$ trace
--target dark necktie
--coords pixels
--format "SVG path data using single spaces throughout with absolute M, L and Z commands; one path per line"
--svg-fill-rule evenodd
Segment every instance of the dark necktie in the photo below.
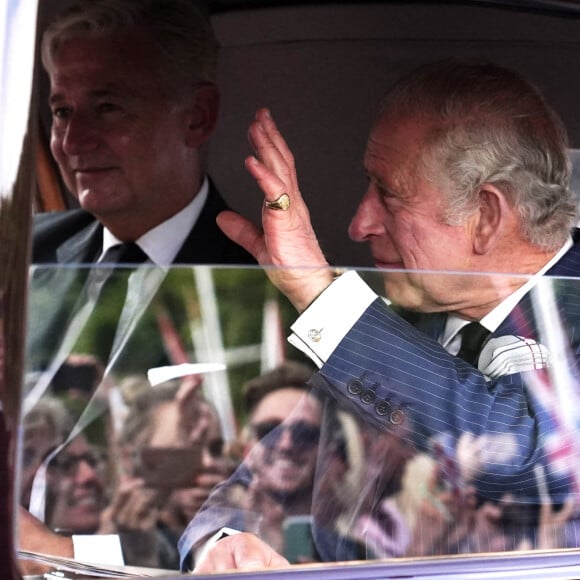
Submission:
M 109 272 L 100 290 L 95 313 L 97 317 L 104 316 L 114 323 L 103 330 L 99 346 L 101 357 L 106 361 L 112 345 L 120 316 L 127 298 L 129 276 L 136 268 L 125 268 L 119 267 Z M 127 242 L 110 247 L 106 252 L 103 258 L 98 265 L 108 267 L 127 264 L 137 265 L 149 260 L 146 254 L 135 242 Z
M 461 338 L 461 345 L 457 356 L 463 359 L 467 362 L 475 366 L 477 363 L 481 349 L 490 332 L 478 322 L 471 322 L 465 326 L 460 330 Z
M 100 263 L 105 264 L 137 264 L 145 262 L 148 258 L 145 252 L 134 242 L 125 242 L 111 247 L 107 250 L 103 258 Z

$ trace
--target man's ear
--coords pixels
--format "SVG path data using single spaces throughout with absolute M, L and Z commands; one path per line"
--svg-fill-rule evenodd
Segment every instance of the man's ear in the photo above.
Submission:
M 207 83 L 197 87 L 192 97 L 188 115 L 188 122 L 187 135 L 186 139 L 187 145 L 193 148 L 199 148 L 211 137 L 216 125 L 219 111 L 220 97 L 218 89 L 215 85 Z
M 484 254 L 489 251 L 502 234 L 502 229 L 507 225 L 506 221 L 511 213 L 510 207 L 503 192 L 495 186 L 487 183 L 482 185 L 479 191 L 479 207 L 476 220 L 474 225 L 473 240 L 474 251 L 478 254 Z

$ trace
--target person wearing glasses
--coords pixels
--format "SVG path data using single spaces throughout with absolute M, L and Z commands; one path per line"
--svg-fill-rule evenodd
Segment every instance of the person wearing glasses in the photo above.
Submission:
M 259 481 L 259 489 L 267 492 L 284 506 L 286 512 L 309 513 L 310 501 L 315 468 L 317 447 L 320 439 L 320 428 L 322 417 L 322 405 L 316 397 L 306 393 L 306 381 L 314 371 L 297 363 L 285 363 L 284 365 L 246 384 L 244 388 L 249 417 L 244 436 L 247 454 L 250 459 L 255 480 Z
M 74 534 L 93 534 L 99 529 L 101 515 L 107 504 L 105 468 L 106 460 L 102 450 L 88 442 L 86 437 L 81 433 L 66 446 L 49 464 L 47 475 L 47 509 L 46 523 L 53 530 L 66 536 Z
M 208 497 L 213 487 L 231 474 L 235 466 L 224 443 L 219 419 L 213 407 L 202 396 L 199 390 L 201 381 L 184 383 L 172 381 L 151 388 L 147 381 L 136 376 L 122 384 L 123 395 L 128 392 L 124 387 L 130 384 L 134 392 L 124 398 L 129 409 L 119 436 L 118 447 L 121 470 L 108 507 L 102 514 L 99 533 L 119 535 L 123 551 L 125 564 L 170 569 L 178 569 L 177 540 L 187 524 Z
M 231 534 L 238 530 L 250 530 L 293 561 L 302 563 L 322 560 L 311 539 L 311 515 L 314 490 L 324 486 L 331 503 L 339 501 L 341 484 L 346 481 L 349 464 L 341 421 L 308 386 L 307 382 L 314 370 L 308 366 L 297 362 L 289 361 L 250 381 L 243 386 L 245 408 L 249 419 L 242 432 L 245 460 L 227 484 L 218 488 L 196 517 L 197 553 L 194 560 L 203 559 L 203 554 L 222 534 Z M 323 536 L 334 539 L 340 534 L 329 520 L 329 529 L 322 532 Z M 344 537 L 345 548 L 353 555 L 357 553 L 358 545 Z M 322 465 L 334 477 L 321 479 L 315 476 Z M 319 507 L 328 511 L 328 501 Z M 336 485 L 329 485 L 331 479 Z

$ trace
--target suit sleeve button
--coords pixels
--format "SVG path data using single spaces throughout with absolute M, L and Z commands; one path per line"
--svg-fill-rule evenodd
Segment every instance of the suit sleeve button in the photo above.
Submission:
M 385 416 L 389 414 L 391 410 L 391 404 L 386 400 L 382 400 L 377 403 L 375 407 L 375 411 L 378 415 L 383 416 Z
M 361 401 L 365 404 L 373 404 L 376 398 L 376 395 L 374 391 L 370 389 L 365 389 L 361 394 Z
M 390 422 L 394 425 L 399 425 L 403 423 L 405 417 L 404 412 L 400 409 L 396 409 L 391 413 L 389 418 Z
M 363 388 L 362 380 L 358 379 L 352 379 L 347 385 L 347 389 L 350 394 L 354 395 L 358 395 L 362 392 Z

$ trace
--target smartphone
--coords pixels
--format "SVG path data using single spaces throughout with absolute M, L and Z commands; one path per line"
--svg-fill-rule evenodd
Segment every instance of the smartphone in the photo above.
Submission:
M 307 514 L 302 516 L 290 516 L 285 519 L 283 523 L 284 545 L 284 557 L 291 563 L 302 563 L 317 561 L 312 534 L 312 517 Z
M 194 444 L 187 447 L 167 447 L 145 446 L 140 449 L 138 456 L 138 475 L 144 479 L 146 486 L 158 488 L 178 488 L 191 487 L 202 466 L 202 456 L 203 446 L 199 444 Z

